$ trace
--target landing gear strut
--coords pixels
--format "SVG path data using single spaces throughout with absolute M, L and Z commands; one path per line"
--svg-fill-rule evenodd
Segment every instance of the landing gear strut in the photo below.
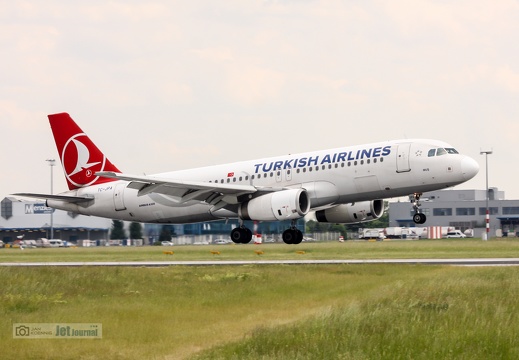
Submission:
M 414 223 L 419 224 L 424 224 L 426 221 L 426 215 L 420 212 L 420 208 L 421 204 L 419 200 L 422 194 L 423 193 L 414 193 L 412 197 L 414 199 L 410 202 L 412 202 L 414 211 L 413 219 Z

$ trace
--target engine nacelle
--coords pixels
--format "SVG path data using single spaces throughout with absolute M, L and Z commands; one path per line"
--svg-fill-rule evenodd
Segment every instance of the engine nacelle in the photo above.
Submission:
M 277 221 L 299 219 L 307 214 L 310 208 L 310 199 L 305 189 L 292 189 L 286 190 L 278 191 L 262 195 L 240 205 L 238 213 L 240 217 L 245 220 L 270 221 Z
M 369 221 L 377 219 L 383 215 L 384 209 L 384 204 L 383 200 L 376 200 L 372 201 L 367 201 L 348 204 L 343 204 L 327 209 L 317 211 L 315 215 L 318 222 L 337 223 L 357 223 Z

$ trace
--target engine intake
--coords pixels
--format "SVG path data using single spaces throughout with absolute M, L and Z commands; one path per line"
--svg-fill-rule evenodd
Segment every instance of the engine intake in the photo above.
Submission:
M 310 208 L 310 199 L 305 189 L 292 189 L 274 192 L 262 195 L 240 205 L 238 213 L 243 220 L 270 221 L 277 221 L 299 219 L 307 214 Z
M 318 222 L 337 223 L 357 223 L 375 220 L 381 217 L 384 211 L 384 204 L 383 200 L 375 200 L 373 201 L 368 201 L 349 204 L 343 204 L 327 209 L 317 211 L 315 215 Z

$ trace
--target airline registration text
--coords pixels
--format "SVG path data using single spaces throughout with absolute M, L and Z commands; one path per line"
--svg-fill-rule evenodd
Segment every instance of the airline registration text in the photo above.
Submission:
M 391 146 L 389 146 L 364 149 L 348 152 L 341 152 L 323 155 L 321 159 L 319 155 L 315 156 L 297 158 L 277 161 L 275 162 L 254 164 L 256 174 L 261 171 L 265 172 L 296 168 L 300 168 L 308 166 L 314 166 L 341 162 L 358 160 L 374 158 L 388 156 L 391 152 Z

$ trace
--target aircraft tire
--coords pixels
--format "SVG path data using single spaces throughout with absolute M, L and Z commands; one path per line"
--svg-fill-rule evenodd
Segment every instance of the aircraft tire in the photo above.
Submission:
M 284 242 L 287 244 L 293 244 L 294 236 L 293 230 L 292 229 L 288 229 L 284 231 L 282 235 L 283 242 Z
M 417 224 L 424 224 L 426 221 L 426 216 L 424 214 L 420 213 L 416 213 L 413 217 L 413 221 Z
M 252 232 L 250 229 L 243 227 L 244 228 L 240 227 L 232 229 L 230 237 L 232 241 L 237 244 L 244 244 L 249 243 L 252 238 Z
M 294 244 L 300 244 L 302 242 L 303 238 L 303 234 L 300 230 L 296 229 L 295 230 L 295 235 L 296 233 Z
M 245 236 L 242 243 L 245 244 L 249 243 L 251 240 L 253 235 L 251 230 L 248 228 L 244 228 L 245 232 Z
M 296 229 L 288 229 L 284 231 L 282 236 L 283 240 L 286 244 L 299 244 L 301 243 L 303 238 L 303 234 L 300 230 Z

